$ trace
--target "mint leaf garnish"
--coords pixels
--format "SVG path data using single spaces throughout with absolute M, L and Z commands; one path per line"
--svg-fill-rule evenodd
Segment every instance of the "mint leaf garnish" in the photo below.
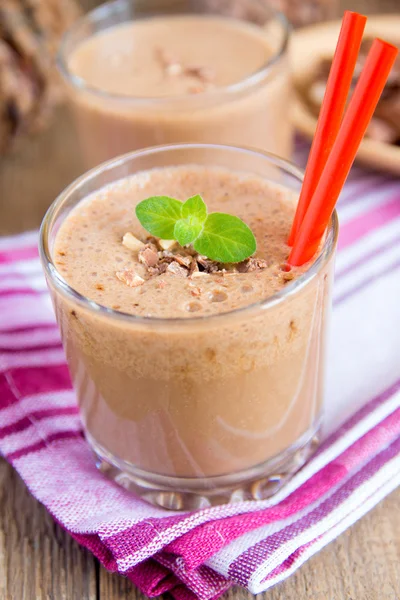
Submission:
M 207 207 L 204 201 L 200 195 L 195 195 L 184 202 L 182 206 L 182 218 L 194 218 L 200 222 L 200 223 L 204 223 L 207 217 Z
M 151 235 L 164 239 L 175 239 L 174 234 L 175 223 L 181 218 L 182 204 L 180 201 L 166 196 L 154 196 L 140 202 L 136 207 L 136 215 L 141 224 Z
M 215 213 L 207 214 L 207 207 L 200 195 L 195 195 L 183 203 L 178 200 L 164 196 L 155 196 L 142 201 L 136 207 L 136 215 L 142 225 L 150 234 L 163 239 L 175 239 L 182 247 L 191 244 L 196 251 L 210 259 L 222 263 L 241 262 L 256 251 L 256 240 L 250 228 L 238 217 L 221 213 Z
M 204 223 L 207 218 L 207 207 L 200 195 L 195 195 L 182 204 L 182 219 L 176 222 L 174 230 L 174 237 L 182 247 L 193 242 L 202 232 Z
M 181 219 L 176 222 L 174 230 L 174 238 L 181 246 L 185 246 L 193 242 L 201 233 L 203 229 L 203 225 L 196 221 L 192 223 L 190 221 L 189 219 Z
M 221 213 L 212 213 L 207 218 L 204 225 L 203 231 L 193 244 L 194 249 L 199 253 L 205 255 L 210 259 L 215 261 L 224 263 L 231 262 L 240 262 L 244 260 L 256 251 L 256 240 L 250 228 L 238 217 Z

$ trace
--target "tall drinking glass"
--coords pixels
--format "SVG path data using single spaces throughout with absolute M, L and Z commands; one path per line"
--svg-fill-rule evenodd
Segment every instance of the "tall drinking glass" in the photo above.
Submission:
M 58 63 L 65 80 L 85 162 L 88 167 L 129 151 L 160 144 L 190 142 L 231 144 L 259 148 L 290 158 L 293 128 L 290 117 L 292 93 L 288 61 L 289 28 L 285 17 L 258 0 L 249 0 L 257 9 L 257 24 L 243 17 L 226 16 L 221 8 L 208 6 L 203 2 L 178 2 L 170 6 L 167 13 L 166 3 L 156 2 L 146 3 L 133 0 L 117 0 L 101 6 L 80 19 L 66 35 L 60 49 Z
M 109 185 L 144 171 L 151 177 L 152 169 L 198 165 L 212 169 L 218 167 L 258 177 L 289 192 L 299 192 L 303 173 L 291 164 L 272 155 L 252 150 L 213 145 L 177 145 L 134 152 L 104 164 L 82 176 L 61 194 L 49 209 L 41 228 L 40 253 L 78 399 L 85 434 L 99 465 L 118 481 L 152 502 L 171 508 L 191 508 L 238 499 L 263 498 L 275 492 L 305 461 L 317 443 L 323 415 L 326 333 L 331 301 L 331 287 L 338 223 L 334 213 L 318 256 L 304 272 L 273 295 L 219 314 L 191 314 L 184 318 L 156 318 L 123 313 L 95 302 L 79 293 L 65 281 L 54 253 L 55 241 L 61 225 L 85 198 Z

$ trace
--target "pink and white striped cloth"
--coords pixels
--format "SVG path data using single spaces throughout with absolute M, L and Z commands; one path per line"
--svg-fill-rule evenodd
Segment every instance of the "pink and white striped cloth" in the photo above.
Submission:
M 400 180 L 355 170 L 339 202 L 341 225 L 329 359 L 325 438 L 318 452 L 278 495 L 268 501 L 246 502 L 187 513 L 175 513 L 152 507 L 111 482 L 96 470 L 90 451 L 84 441 L 59 336 L 37 256 L 37 232 L 0 240 L 0 451 L 22 476 L 31 492 L 78 542 L 92 551 L 107 568 L 127 576 L 151 597 L 169 590 L 176 599 L 216 599 L 235 582 L 257 594 L 283 579 L 400 485 Z

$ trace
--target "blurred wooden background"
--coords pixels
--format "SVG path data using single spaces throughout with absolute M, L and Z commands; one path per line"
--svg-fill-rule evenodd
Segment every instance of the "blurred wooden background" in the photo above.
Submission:
M 146 600 L 126 579 L 107 573 L 97 562 L 90 553 L 83 550 L 57 525 L 38 502 L 32 498 L 19 478 L 5 462 L 0 460 L 0 600 Z M 263 600 L 400 600 L 400 490 L 396 490 L 372 511 L 307 563 L 284 583 L 259 596 Z M 45 211 L 57 194 L 82 171 L 73 129 L 65 109 L 59 109 L 52 127 L 40 136 L 29 140 L 18 151 L 0 161 L 0 234 L 8 234 L 38 227 Z M 342 9 L 351 9 L 371 14 L 379 12 L 400 12 L 400 0 L 342 0 Z M 253 596 L 242 590 L 236 589 L 225 595 L 224 600 L 251 600 Z M 84 0 L 88 8 L 96 3 L 92 0 Z M 145 0 L 149 5 L 156 0 Z M 168 0 L 175 3 L 183 0 Z
M 55 116 L 53 126 L 43 134 L 24 141 L 24 145 L 11 155 L 0 160 L 0 235 L 16 232 L 37 227 L 47 207 L 63 188 L 82 172 L 80 157 L 76 150 L 75 134 L 66 109 L 60 108 Z M 370 14 L 381 12 L 400 11 L 400 0 L 338 0 L 341 4 L 340 15 L 344 9 L 356 10 Z M 138 0 L 141 4 L 145 3 L 147 7 L 165 5 L 181 6 L 185 4 L 185 0 Z M 84 7 L 88 9 L 98 4 L 98 0 L 81 0 Z

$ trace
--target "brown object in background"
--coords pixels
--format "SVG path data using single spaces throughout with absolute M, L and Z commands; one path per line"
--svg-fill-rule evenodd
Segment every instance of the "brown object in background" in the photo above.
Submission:
M 371 139 L 382 142 L 400 145 L 400 54 L 391 72 L 372 120 L 366 134 Z M 332 61 L 332 55 L 321 58 L 299 90 L 315 116 L 319 114 Z M 372 44 L 373 38 L 368 37 L 363 40 L 353 79 L 352 88 L 353 90 L 360 75 L 369 50 Z M 393 44 L 399 46 L 400 42 L 391 40 Z
M 62 95 L 61 83 L 55 70 L 54 59 L 62 33 L 73 22 L 80 12 L 76 0 L 1 0 L 0 11 L 0 154 L 8 151 L 14 138 L 20 134 L 29 133 L 41 128 L 47 121 L 53 107 L 60 99 Z
M 339 12 L 338 0 L 260 0 L 260 12 L 262 13 L 263 4 L 269 6 L 285 14 L 290 23 L 295 27 L 299 27 L 322 21 L 333 19 L 337 17 Z M 239 18 L 245 18 L 256 23 L 260 22 L 257 10 L 253 3 L 251 3 L 246 0 L 197 0 L 197 5 L 203 4 L 217 10 L 223 14 L 229 15 Z

